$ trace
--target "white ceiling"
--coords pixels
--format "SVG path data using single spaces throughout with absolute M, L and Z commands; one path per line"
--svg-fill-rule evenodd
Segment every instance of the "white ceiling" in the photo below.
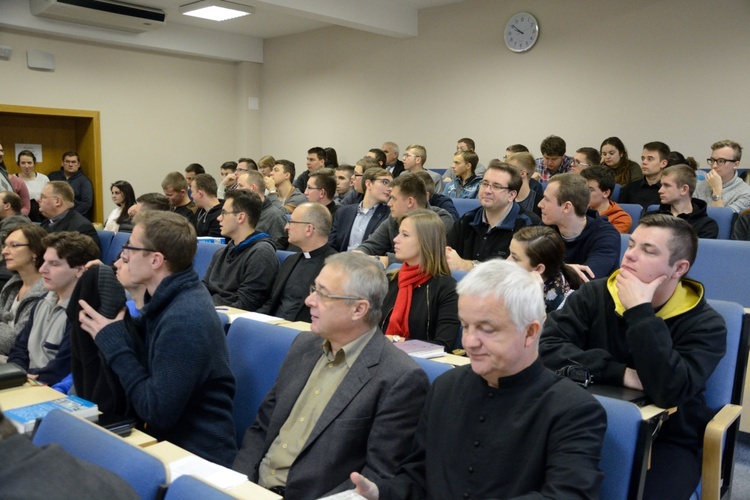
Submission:
M 167 17 L 165 26 L 151 32 L 134 35 L 105 29 L 36 17 L 30 14 L 28 0 L 2 0 L 0 4 L 0 27 L 96 42 L 238 61 L 262 62 L 262 47 L 264 39 L 293 34 L 336 25 L 388 36 L 403 38 L 418 36 L 418 10 L 459 2 L 463 0 L 230 0 L 255 7 L 256 14 L 222 22 L 217 22 L 181 15 L 178 8 L 196 0 L 129 0 L 127 3 L 164 10 Z

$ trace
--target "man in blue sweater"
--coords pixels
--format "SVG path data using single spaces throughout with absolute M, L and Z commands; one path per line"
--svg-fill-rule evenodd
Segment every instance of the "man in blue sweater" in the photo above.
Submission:
M 144 345 L 136 349 L 126 326 L 124 309 L 114 320 L 106 319 L 82 300 L 81 327 L 92 335 L 110 367 L 118 376 L 139 418 L 145 422 L 148 433 L 160 440 L 167 440 L 213 462 L 227 466 L 231 464 L 237 451 L 232 413 L 232 400 L 235 390 L 235 380 L 230 368 L 224 332 L 208 293 L 191 265 L 197 246 L 195 229 L 185 217 L 171 212 L 150 211 L 137 214 L 131 238 L 123 247 L 123 259 L 128 265 L 132 282 L 146 285 L 145 305 L 135 323 L 143 336 Z
M 49 174 L 49 181 L 66 181 L 73 188 L 74 194 L 74 209 L 88 219 L 91 220 L 93 203 L 93 189 L 91 181 L 86 176 L 80 168 L 80 160 L 77 152 L 73 151 L 68 151 L 63 154 L 60 170 Z

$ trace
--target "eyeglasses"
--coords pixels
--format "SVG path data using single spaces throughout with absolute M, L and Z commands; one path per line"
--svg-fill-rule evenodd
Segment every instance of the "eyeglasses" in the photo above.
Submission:
M 733 159 L 717 158 L 718 159 L 711 158 L 706 159 L 708 166 L 712 166 L 717 163 L 719 167 L 723 166 L 728 162 L 732 163 L 736 163 L 738 160 Z
M 127 251 L 128 252 L 135 251 L 154 252 L 158 252 L 158 250 L 154 249 L 147 248 L 141 247 L 134 247 L 130 245 L 130 240 L 128 240 L 122 247 L 123 252 Z
M 313 224 L 312 222 L 304 221 L 297 221 L 289 220 L 288 219 L 287 224 L 291 225 L 292 224 L 307 224 L 311 225 Z M 313 225 L 313 229 L 315 228 Z
M 378 181 L 382 183 L 385 187 L 389 186 L 391 184 L 392 180 L 387 178 L 376 178 L 378 179 L 374 179 L 374 181 Z
M 327 294 L 319 290 L 318 289 L 315 284 L 311 284 L 309 289 L 310 295 L 317 293 L 321 297 L 326 300 L 333 300 L 337 299 L 342 300 L 366 300 L 359 297 L 344 295 L 339 295 Z
M 364 175 L 362 174 L 353 173 L 353 175 L 351 176 L 356 177 L 361 177 Z
M 2 247 L 2 249 L 10 248 L 11 249 L 15 249 L 21 247 L 29 247 L 30 245 L 29 244 L 25 244 L 14 242 L 10 242 L 12 243 L 3 243 L 1 247 Z
M 221 210 L 220 214 L 221 216 L 234 215 L 241 213 L 243 212 L 239 211 L 231 211 Z
M 418 157 L 418 155 L 416 155 L 408 153 L 404 153 L 402 156 L 403 158 L 414 157 Z
M 244 167 L 238 167 L 240 166 L 236 167 L 235 172 L 246 172 L 250 171 L 248 169 Z
M 584 166 L 588 167 L 591 166 L 590 164 L 579 161 L 581 160 L 573 159 L 572 162 L 575 165 L 580 166 Z
M 39 200 L 50 199 L 55 198 L 59 198 L 59 196 L 51 195 L 48 196 L 41 193 L 40 193 L 38 197 Z
M 505 190 L 511 190 L 511 188 L 494 183 L 490 183 L 486 181 L 482 181 L 480 184 L 480 187 L 494 191 Z

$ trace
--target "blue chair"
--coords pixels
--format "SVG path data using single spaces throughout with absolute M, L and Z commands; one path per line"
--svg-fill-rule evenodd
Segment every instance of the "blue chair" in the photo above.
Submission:
M 194 476 L 182 475 L 172 482 L 168 488 L 165 496 L 165 500 L 191 500 L 195 499 L 208 500 L 230 500 L 236 498 Z
M 412 359 L 425 371 L 428 377 L 430 384 L 439 376 L 453 368 L 450 364 L 438 362 L 423 358 L 413 357 Z
M 111 471 L 123 479 L 144 499 L 152 499 L 161 498 L 161 494 L 167 483 L 167 472 L 163 463 L 156 457 L 131 444 L 112 433 L 94 424 L 62 410 L 53 410 L 43 418 L 33 437 L 33 443 L 38 446 L 56 443 L 72 455 L 80 459 L 93 463 Z
M 98 237 L 100 242 L 100 254 L 102 259 L 107 255 L 108 251 L 113 239 L 115 234 L 113 231 L 101 230 L 97 230 Z
M 603 444 L 600 468 L 605 475 L 601 485 L 601 498 L 608 499 L 624 499 L 634 497 L 628 492 L 637 492 L 640 477 L 633 477 L 633 473 L 639 437 L 643 422 L 640 410 L 635 404 L 629 402 L 601 396 L 595 396 L 607 413 L 607 427 Z
M 102 252 L 102 260 L 104 264 L 110 265 L 116 261 L 122 250 L 122 246 L 129 240 L 131 233 L 123 232 L 114 233 L 106 253 Z
M 631 216 L 632 222 L 630 233 L 632 233 L 641 217 L 643 211 L 643 207 L 639 204 L 619 204 L 619 206 Z
M 687 274 L 705 285 L 706 298 L 738 302 L 744 307 L 750 307 L 750 281 L 743 270 L 743 264 L 750 253 L 750 242 L 745 241 L 700 239 L 696 261 Z
M 294 252 L 281 250 L 277 250 L 276 252 L 279 262 L 280 265 L 290 256 L 294 254 Z
M 738 215 L 731 207 L 717 207 L 707 206 L 707 215 L 716 221 L 719 227 L 718 239 L 730 240 L 731 234 L 734 223 L 738 216 Z
M 451 198 L 459 215 L 460 218 L 467 212 L 471 210 L 475 209 L 481 206 L 479 199 L 473 199 Z
M 293 341 L 300 331 L 240 317 L 231 324 L 227 337 L 227 342 L 231 368 L 236 380 L 233 415 L 235 424 L 237 442 L 240 447 L 245 432 L 255 419 L 260 405 L 275 381 L 281 365 Z
M 622 186 L 620 184 L 616 183 L 611 195 L 610 198 L 613 201 L 618 202 Z
M 710 305 L 724 318 L 727 326 L 726 353 L 706 383 L 705 397 L 707 405 L 718 412 L 707 425 L 704 437 L 702 476 L 701 482 L 692 497 L 696 499 L 703 498 L 716 499 L 730 496 L 735 454 L 735 449 L 739 428 L 739 417 L 742 410 L 741 405 L 748 352 L 748 340 L 750 336 L 750 322 L 742 307 L 737 303 L 714 300 L 709 300 Z
M 204 242 L 198 241 L 197 248 L 193 261 L 193 266 L 195 270 L 201 278 L 205 275 L 213 257 L 216 252 L 225 247 L 225 245 L 214 243 Z

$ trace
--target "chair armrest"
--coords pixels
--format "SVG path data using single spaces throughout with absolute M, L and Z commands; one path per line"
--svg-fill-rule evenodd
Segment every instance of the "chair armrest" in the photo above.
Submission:
M 734 424 L 741 414 L 742 406 L 728 404 L 723 407 L 707 425 L 704 437 L 702 476 L 701 498 L 705 500 L 716 500 L 720 498 L 722 464 L 722 458 L 727 430 Z

